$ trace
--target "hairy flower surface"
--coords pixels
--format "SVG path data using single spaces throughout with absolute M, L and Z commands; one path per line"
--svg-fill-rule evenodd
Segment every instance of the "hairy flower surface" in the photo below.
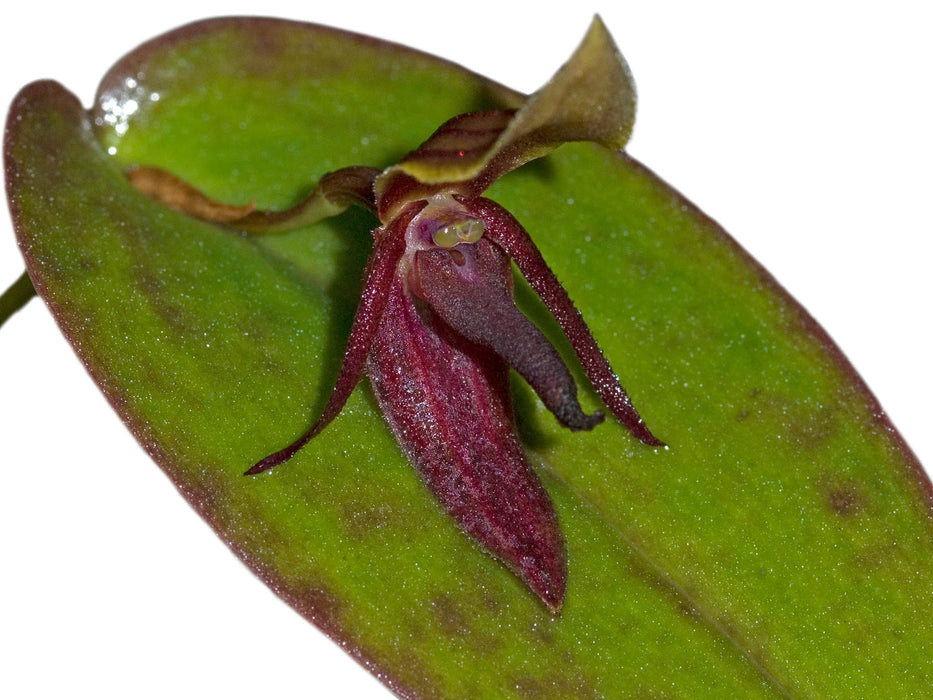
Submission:
M 560 424 L 572 430 L 590 430 L 605 419 L 602 411 L 587 415 L 578 402 L 576 385 L 562 357 L 543 333 L 514 305 L 511 267 L 513 262 L 550 310 L 568 338 L 593 388 L 611 413 L 646 445 L 663 445 L 646 427 L 582 318 L 526 231 L 509 212 L 481 194 L 499 177 L 567 141 L 593 141 L 615 149 L 623 148 L 631 131 L 636 100 L 628 69 L 598 17 L 572 59 L 519 109 L 476 112 L 454 117 L 398 164 L 383 171 L 358 165 L 327 174 L 306 201 L 283 213 L 218 203 L 166 172 L 144 166 L 128 173 L 135 187 L 170 206 L 196 217 L 259 234 L 294 228 L 357 205 L 371 209 L 379 221 L 341 371 L 321 416 L 300 439 L 254 464 L 246 473 L 257 474 L 286 462 L 337 416 L 363 374 L 369 377 L 376 399 L 394 436 L 434 495 L 467 534 L 503 561 L 555 613 L 561 609 L 566 587 L 566 550 L 554 508 L 516 436 L 508 378 L 510 367 L 523 377 Z

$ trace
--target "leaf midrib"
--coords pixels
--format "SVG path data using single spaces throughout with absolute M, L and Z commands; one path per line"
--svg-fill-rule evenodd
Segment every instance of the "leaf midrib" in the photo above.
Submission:
M 583 509 L 590 511 L 597 520 L 607 527 L 636 554 L 645 567 L 665 582 L 666 586 L 688 604 L 709 630 L 724 640 L 744 658 L 779 696 L 791 700 L 802 695 L 793 692 L 778 677 L 775 672 L 767 667 L 760 656 L 756 655 L 747 641 L 734 634 L 713 615 L 710 606 L 703 604 L 682 585 L 661 565 L 652 558 L 645 549 L 632 540 L 598 503 L 566 479 L 553 465 L 548 458 L 539 452 L 535 452 L 535 466 L 546 471 L 549 478 L 555 481 L 572 496 Z

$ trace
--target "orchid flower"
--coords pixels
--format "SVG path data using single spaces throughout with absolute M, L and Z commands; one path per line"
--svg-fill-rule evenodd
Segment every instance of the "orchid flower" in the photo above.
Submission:
M 435 496 L 466 533 L 503 562 L 556 614 L 564 601 L 567 577 L 566 548 L 552 503 L 528 461 L 515 430 L 508 378 L 510 366 L 525 379 L 559 423 L 572 430 L 590 430 L 605 419 L 601 411 L 587 415 L 578 402 L 575 382 L 563 359 L 545 335 L 514 305 L 511 260 L 558 321 L 598 396 L 612 415 L 639 440 L 649 446 L 664 445 L 647 428 L 594 339 L 583 318 L 525 230 L 507 210 L 481 195 L 499 177 L 569 141 L 589 141 L 620 150 L 629 139 L 634 119 L 635 93 L 628 67 L 598 16 L 573 56 L 547 84 L 515 110 L 481 111 L 453 117 L 398 164 L 383 170 L 355 165 L 325 175 L 309 197 L 290 210 L 276 212 L 217 202 L 165 171 L 141 165 L 127 174 L 137 189 L 169 206 L 196 217 L 257 235 L 291 229 L 337 214 L 352 204 L 370 209 L 379 220 L 341 370 L 322 414 L 301 438 L 254 464 L 246 473 L 254 475 L 285 463 L 335 419 L 364 373 L 369 379 L 379 406 L 395 438 Z

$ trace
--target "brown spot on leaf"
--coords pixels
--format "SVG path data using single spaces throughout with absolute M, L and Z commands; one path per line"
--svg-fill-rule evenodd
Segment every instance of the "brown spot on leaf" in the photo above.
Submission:
M 552 626 L 549 624 L 546 623 L 542 624 L 534 624 L 528 633 L 539 645 L 550 647 L 554 644 L 554 636 Z
M 502 611 L 502 603 L 495 593 L 493 593 L 493 589 L 491 585 L 483 585 L 480 589 L 482 603 L 485 610 L 494 617 L 498 617 Z
M 470 631 L 470 627 L 465 617 L 459 609 L 454 601 L 446 594 L 440 594 L 431 601 L 431 608 L 442 632 L 446 635 L 452 637 L 462 637 L 468 635 Z
M 910 566 L 909 556 L 905 552 L 903 547 L 896 541 L 882 542 L 863 548 L 855 558 L 856 568 L 864 574 L 884 569 L 899 570 L 903 571 Z
M 375 504 L 367 502 L 350 500 L 342 506 L 344 527 L 349 537 L 355 541 L 361 541 L 374 532 L 388 525 L 392 520 L 392 514 L 391 507 L 384 503 Z
M 820 478 L 820 489 L 824 502 L 832 514 L 844 518 L 849 518 L 857 515 L 863 511 L 867 505 L 865 496 L 852 479 L 845 479 L 835 474 L 827 474 Z
M 484 602 L 476 596 L 474 591 L 470 590 L 458 595 L 452 595 L 446 592 L 440 592 L 428 601 L 426 606 L 420 614 L 423 618 L 425 611 L 432 617 L 439 631 L 455 644 L 471 650 L 475 655 L 485 658 L 494 658 L 502 652 L 503 642 L 483 629 L 483 624 L 488 621 L 488 610 Z
M 821 406 L 817 410 L 813 411 L 799 409 L 791 413 L 788 428 L 788 436 L 799 446 L 805 449 L 812 450 L 819 448 L 833 437 L 836 431 L 836 421 L 834 413 L 829 407 Z
M 161 318 L 170 330 L 181 336 L 190 334 L 194 321 L 190 314 L 181 306 L 172 302 L 167 292 L 165 281 L 141 265 L 134 273 L 137 286 L 148 302 L 153 312 Z
M 586 700 L 601 697 L 600 693 L 586 681 L 580 673 L 568 668 L 565 674 L 549 673 L 540 677 L 526 676 L 517 678 L 514 684 L 517 695 L 528 700 L 567 700 L 572 699 Z
M 842 517 L 846 517 L 854 515 L 862 509 L 862 499 L 860 493 L 854 488 L 841 487 L 830 491 L 827 497 L 827 501 L 832 511 L 836 514 Z
M 835 435 L 837 423 L 835 412 L 832 406 L 771 392 L 756 387 L 749 391 L 746 397 L 738 406 L 734 414 L 737 422 L 757 420 L 772 424 L 776 433 L 781 435 L 792 444 L 806 451 L 819 449 Z

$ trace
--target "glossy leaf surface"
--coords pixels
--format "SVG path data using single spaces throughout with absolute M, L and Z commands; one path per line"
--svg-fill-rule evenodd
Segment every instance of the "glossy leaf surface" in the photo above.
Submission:
M 517 96 L 447 64 L 408 51 L 302 25 L 253 21 L 205 24 L 140 51 L 108 75 L 91 118 L 60 87 L 46 82 L 22 93 L 10 122 L 7 156 L 17 226 L 34 281 L 95 377 L 144 445 L 236 552 L 296 608 L 343 642 L 402 695 L 431 697 L 836 696 L 906 695 L 929 687 L 933 569 L 929 484 L 863 387 L 811 319 L 716 227 L 637 163 L 594 147 L 570 146 L 499 181 L 488 193 L 523 222 L 573 297 L 646 418 L 671 449 L 647 450 L 616 424 L 586 434 L 562 432 L 527 389 L 516 384 L 521 434 L 558 508 L 569 551 L 569 583 L 563 614 L 553 619 L 515 578 L 471 544 L 433 502 L 390 438 L 368 390 L 360 388 L 335 423 L 286 468 L 254 480 L 240 476 L 244 468 L 302 430 L 328 395 L 352 315 L 373 220 L 355 212 L 284 236 L 250 240 L 169 212 L 140 197 L 123 179 L 122 168 L 139 162 L 168 168 L 222 200 L 282 208 L 295 202 L 324 172 L 350 164 L 389 166 L 452 115 L 481 107 L 513 106 Z M 555 329 L 529 290 L 519 285 L 519 301 L 541 326 Z

